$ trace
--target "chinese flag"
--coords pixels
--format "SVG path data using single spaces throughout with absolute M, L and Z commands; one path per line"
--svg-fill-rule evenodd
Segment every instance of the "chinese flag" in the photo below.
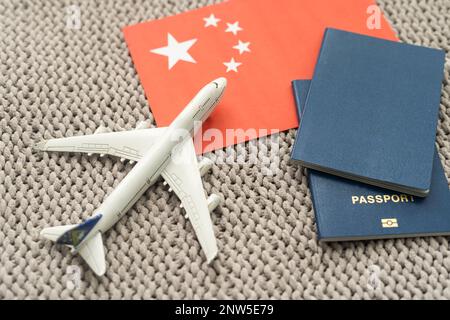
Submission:
M 379 10 L 373 0 L 279 0 L 275 1 L 249 0 L 234 0 L 174 16 L 126 27 L 123 31 L 136 68 L 158 126 L 168 126 L 202 86 L 221 76 L 228 78 L 228 86 L 221 102 L 201 129 L 208 138 L 203 140 L 202 153 L 276 132 L 298 127 L 298 122 L 291 87 L 291 80 L 312 77 L 323 34 L 326 26 L 388 39 L 396 40 L 394 33 L 384 18 L 380 17 L 378 26 L 370 24 Z M 217 129 L 222 137 L 205 133 L 210 128 Z M 245 130 L 246 134 L 233 137 L 233 129 Z

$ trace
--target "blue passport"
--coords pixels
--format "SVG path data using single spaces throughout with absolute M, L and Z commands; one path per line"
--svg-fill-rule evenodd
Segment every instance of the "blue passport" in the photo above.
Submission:
M 423 197 L 427 195 L 431 184 L 435 139 L 445 58 L 444 51 L 385 40 L 334 29 L 327 29 L 325 33 L 300 125 L 297 142 L 293 151 L 293 158 L 306 167 L 400 192 Z
M 450 235 L 450 194 L 443 168 L 436 150 L 434 157 L 430 191 L 426 198 L 416 197 L 412 195 L 391 191 L 374 186 L 309 169 L 307 175 L 315 213 L 319 241 L 340 241 L 374 239 L 439 235 Z M 301 118 L 310 84 L 310 80 L 296 80 L 292 82 L 299 118 Z M 298 136 L 295 144 L 299 143 Z

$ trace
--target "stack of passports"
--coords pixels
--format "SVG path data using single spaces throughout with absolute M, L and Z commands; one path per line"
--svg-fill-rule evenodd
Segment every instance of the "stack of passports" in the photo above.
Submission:
M 301 121 L 291 159 L 308 168 L 309 185 L 312 195 L 318 230 L 319 239 L 323 241 L 352 240 L 450 234 L 450 203 L 448 184 L 434 144 L 435 138 L 445 55 L 443 51 L 393 42 L 333 29 L 326 29 L 313 80 L 293 81 L 294 93 Z
M 450 235 L 450 194 L 445 174 L 438 155 L 437 150 L 434 155 L 430 192 L 426 198 L 396 192 L 328 174 L 314 170 L 308 170 L 308 180 L 315 212 L 319 241 L 334 241 L 376 239 L 398 237 L 441 235 Z M 297 80 L 292 83 L 299 116 L 302 114 L 310 84 L 310 80 Z

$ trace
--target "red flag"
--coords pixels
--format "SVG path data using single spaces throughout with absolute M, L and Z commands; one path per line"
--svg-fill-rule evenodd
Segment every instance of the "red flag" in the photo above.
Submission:
M 395 36 L 387 22 L 381 17 L 379 28 L 372 28 L 369 24 L 374 6 L 374 0 L 284 0 L 272 1 L 250 0 L 235 0 L 162 19 L 143 23 L 124 28 L 125 39 L 158 126 L 168 126 L 202 86 L 213 79 L 223 76 L 228 79 L 228 86 L 222 101 L 202 128 L 204 152 L 299 126 L 291 90 L 291 79 L 311 78 L 325 28 L 331 27 L 394 40 Z

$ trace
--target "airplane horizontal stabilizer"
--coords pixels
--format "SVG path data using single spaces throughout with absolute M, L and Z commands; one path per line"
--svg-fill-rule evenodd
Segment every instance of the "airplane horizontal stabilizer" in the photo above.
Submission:
M 56 242 L 60 236 L 69 230 L 74 228 L 77 226 L 75 225 L 61 225 L 63 226 L 58 226 L 50 227 L 43 229 L 40 234 L 43 237 L 54 242 Z
M 79 248 L 78 252 L 86 262 L 93 271 L 99 276 L 103 275 L 106 270 L 105 255 L 103 243 L 101 234 L 99 231 L 94 237 L 90 239 Z

